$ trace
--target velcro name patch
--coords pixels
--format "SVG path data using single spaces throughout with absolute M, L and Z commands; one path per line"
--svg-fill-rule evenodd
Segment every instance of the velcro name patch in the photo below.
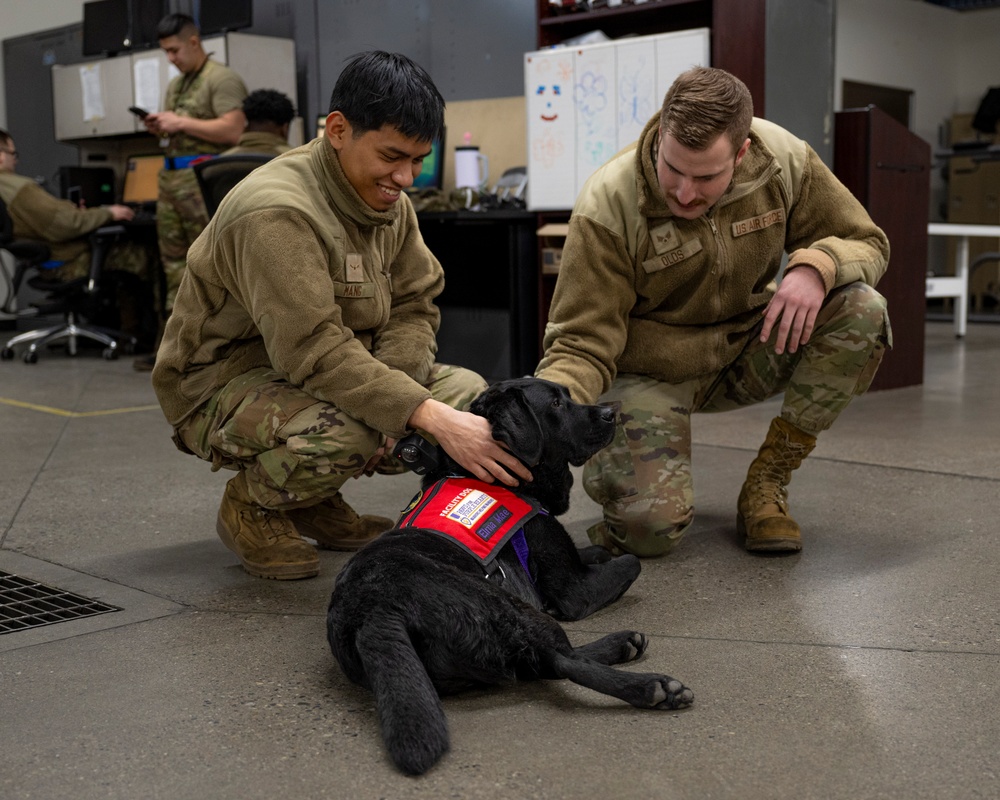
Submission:
M 782 208 L 778 208 L 757 216 L 734 222 L 731 227 L 733 238 L 762 230 L 768 227 L 785 222 L 785 210 Z
M 703 249 L 701 242 L 697 239 L 691 239 L 680 246 L 668 252 L 660 254 L 653 258 L 643 262 L 643 269 L 648 273 L 653 273 L 670 266 L 678 263 L 694 255 Z
M 375 288 L 374 283 L 370 282 L 360 283 L 347 283 L 334 281 L 335 296 L 339 298 L 371 298 L 375 296 Z

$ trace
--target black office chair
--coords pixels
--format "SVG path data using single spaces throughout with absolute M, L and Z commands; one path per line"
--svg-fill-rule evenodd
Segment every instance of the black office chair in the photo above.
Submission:
M 136 346 L 136 338 L 119 331 L 92 324 L 85 321 L 96 316 L 101 304 L 101 282 L 104 264 L 111 247 L 126 230 L 123 225 L 111 225 L 96 229 L 90 234 L 91 262 L 88 276 L 56 285 L 39 280 L 38 276 L 26 278 L 28 286 L 47 292 L 45 299 L 24 309 L 16 308 L 17 293 L 29 270 L 38 270 L 49 257 L 49 248 L 43 243 L 26 240 L 13 240 L 12 223 L 5 205 L 0 199 L 0 246 L 14 255 L 16 264 L 14 276 L 7 282 L 9 291 L 2 310 L 21 318 L 63 314 L 64 321 L 57 325 L 25 332 L 14 336 L 0 350 L 0 360 L 11 360 L 14 356 L 16 346 L 29 345 L 22 356 L 25 363 L 37 363 L 39 347 L 65 338 L 69 354 L 76 355 L 79 336 L 105 345 L 101 355 L 107 360 L 117 359 L 121 341 L 127 351 Z
M 247 153 L 217 157 L 196 163 L 192 166 L 210 217 L 214 215 L 226 194 L 245 177 L 262 164 L 272 159 L 274 155 L 259 153 Z
M 6 316 L 18 317 L 17 296 L 26 274 L 32 270 L 40 269 L 42 264 L 49 259 L 50 251 L 46 243 L 24 239 L 15 239 L 13 233 L 13 222 L 3 201 L 0 197 L 0 250 L 6 251 L 13 260 L 13 275 L 4 267 L 0 267 L 6 288 L 4 302 L 0 309 Z

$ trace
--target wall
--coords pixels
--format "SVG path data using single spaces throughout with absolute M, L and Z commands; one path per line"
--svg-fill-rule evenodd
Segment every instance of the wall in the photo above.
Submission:
M 5 39 L 75 23 L 82 22 L 82 0 L 0 0 L 0 38 Z M 5 92 L 0 91 L 0 127 L 8 128 L 8 110 L 6 106 Z M 0 87 L 4 86 L 3 63 L 0 59 Z
M 832 165 L 833 141 L 833 101 L 832 92 L 834 49 L 834 26 L 836 0 L 766 0 L 766 42 L 779 44 L 766 47 L 765 64 L 765 116 L 809 142 L 826 164 Z
M 842 80 L 846 79 L 913 90 L 911 130 L 930 144 L 933 150 L 939 148 L 939 132 L 941 124 L 954 113 L 972 113 L 989 85 L 1000 85 L 1000 50 L 997 46 L 997 34 L 1000 29 L 1000 10 L 956 11 L 913 0 L 838 0 L 836 20 L 835 71 L 834 78 L 835 108 L 840 109 Z M 940 170 L 932 170 L 931 219 L 939 219 L 945 190 Z
M 527 165 L 526 106 L 523 94 L 514 97 L 448 102 L 446 106 L 445 119 L 447 134 L 447 158 L 444 169 L 444 188 L 449 191 L 455 187 L 454 146 L 462 144 L 463 133 L 470 132 L 472 144 L 479 146 L 480 151 L 489 158 L 488 188 L 492 188 L 506 169 Z

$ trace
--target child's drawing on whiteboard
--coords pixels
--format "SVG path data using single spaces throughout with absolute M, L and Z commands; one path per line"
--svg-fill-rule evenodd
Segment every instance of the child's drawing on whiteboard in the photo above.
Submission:
M 570 57 L 528 57 L 530 95 L 528 99 L 528 110 L 532 123 L 529 127 L 531 151 L 536 166 L 546 169 L 554 168 L 567 151 L 567 136 L 572 135 L 573 113 L 571 90 L 573 65 Z
M 566 202 L 560 198 L 575 196 L 573 171 L 575 146 L 574 138 L 573 73 L 574 67 L 572 51 L 559 51 L 525 55 L 525 80 L 528 122 L 528 184 L 529 200 L 537 207 L 560 207 Z
M 638 139 L 645 125 L 657 110 L 659 104 L 656 96 L 656 64 L 655 51 L 650 43 L 636 43 L 620 49 L 618 61 L 618 132 L 617 147 L 622 148 Z
M 579 76 L 574 91 L 574 96 L 577 112 L 577 137 L 581 150 L 579 156 L 582 162 L 580 166 L 583 179 L 595 169 L 607 161 L 615 151 L 614 119 L 610 96 L 610 88 L 607 77 L 599 72 L 588 71 Z
M 628 126 L 638 126 L 640 131 L 649 120 L 655 110 L 650 93 L 653 84 L 648 73 L 640 71 L 634 71 L 620 76 L 619 93 L 620 98 L 619 107 L 619 127 Z
M 543 133 L 532 140 L 532 154 L 534 163 L 546 169 L 550 169 L 555 166 L 566 152 L 565 144 L 562 138 L 547 133 Z

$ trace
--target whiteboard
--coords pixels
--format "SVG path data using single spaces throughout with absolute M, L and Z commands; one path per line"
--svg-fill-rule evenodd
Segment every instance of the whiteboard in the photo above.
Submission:
M 630 38 L 592 45 L 556 48 L 526 53 L 524 67 L 527 128 L 527 153 L 528 169 L 527 206 L 529 210 L 570 210 L 580 189 L 592 173 L 625 146 L 637 140 L 644 126 L 660 109 L 665 92 L 680 73 L 692 67 L 709 65 L 710 30 L 703 28 L 672 33 Z

